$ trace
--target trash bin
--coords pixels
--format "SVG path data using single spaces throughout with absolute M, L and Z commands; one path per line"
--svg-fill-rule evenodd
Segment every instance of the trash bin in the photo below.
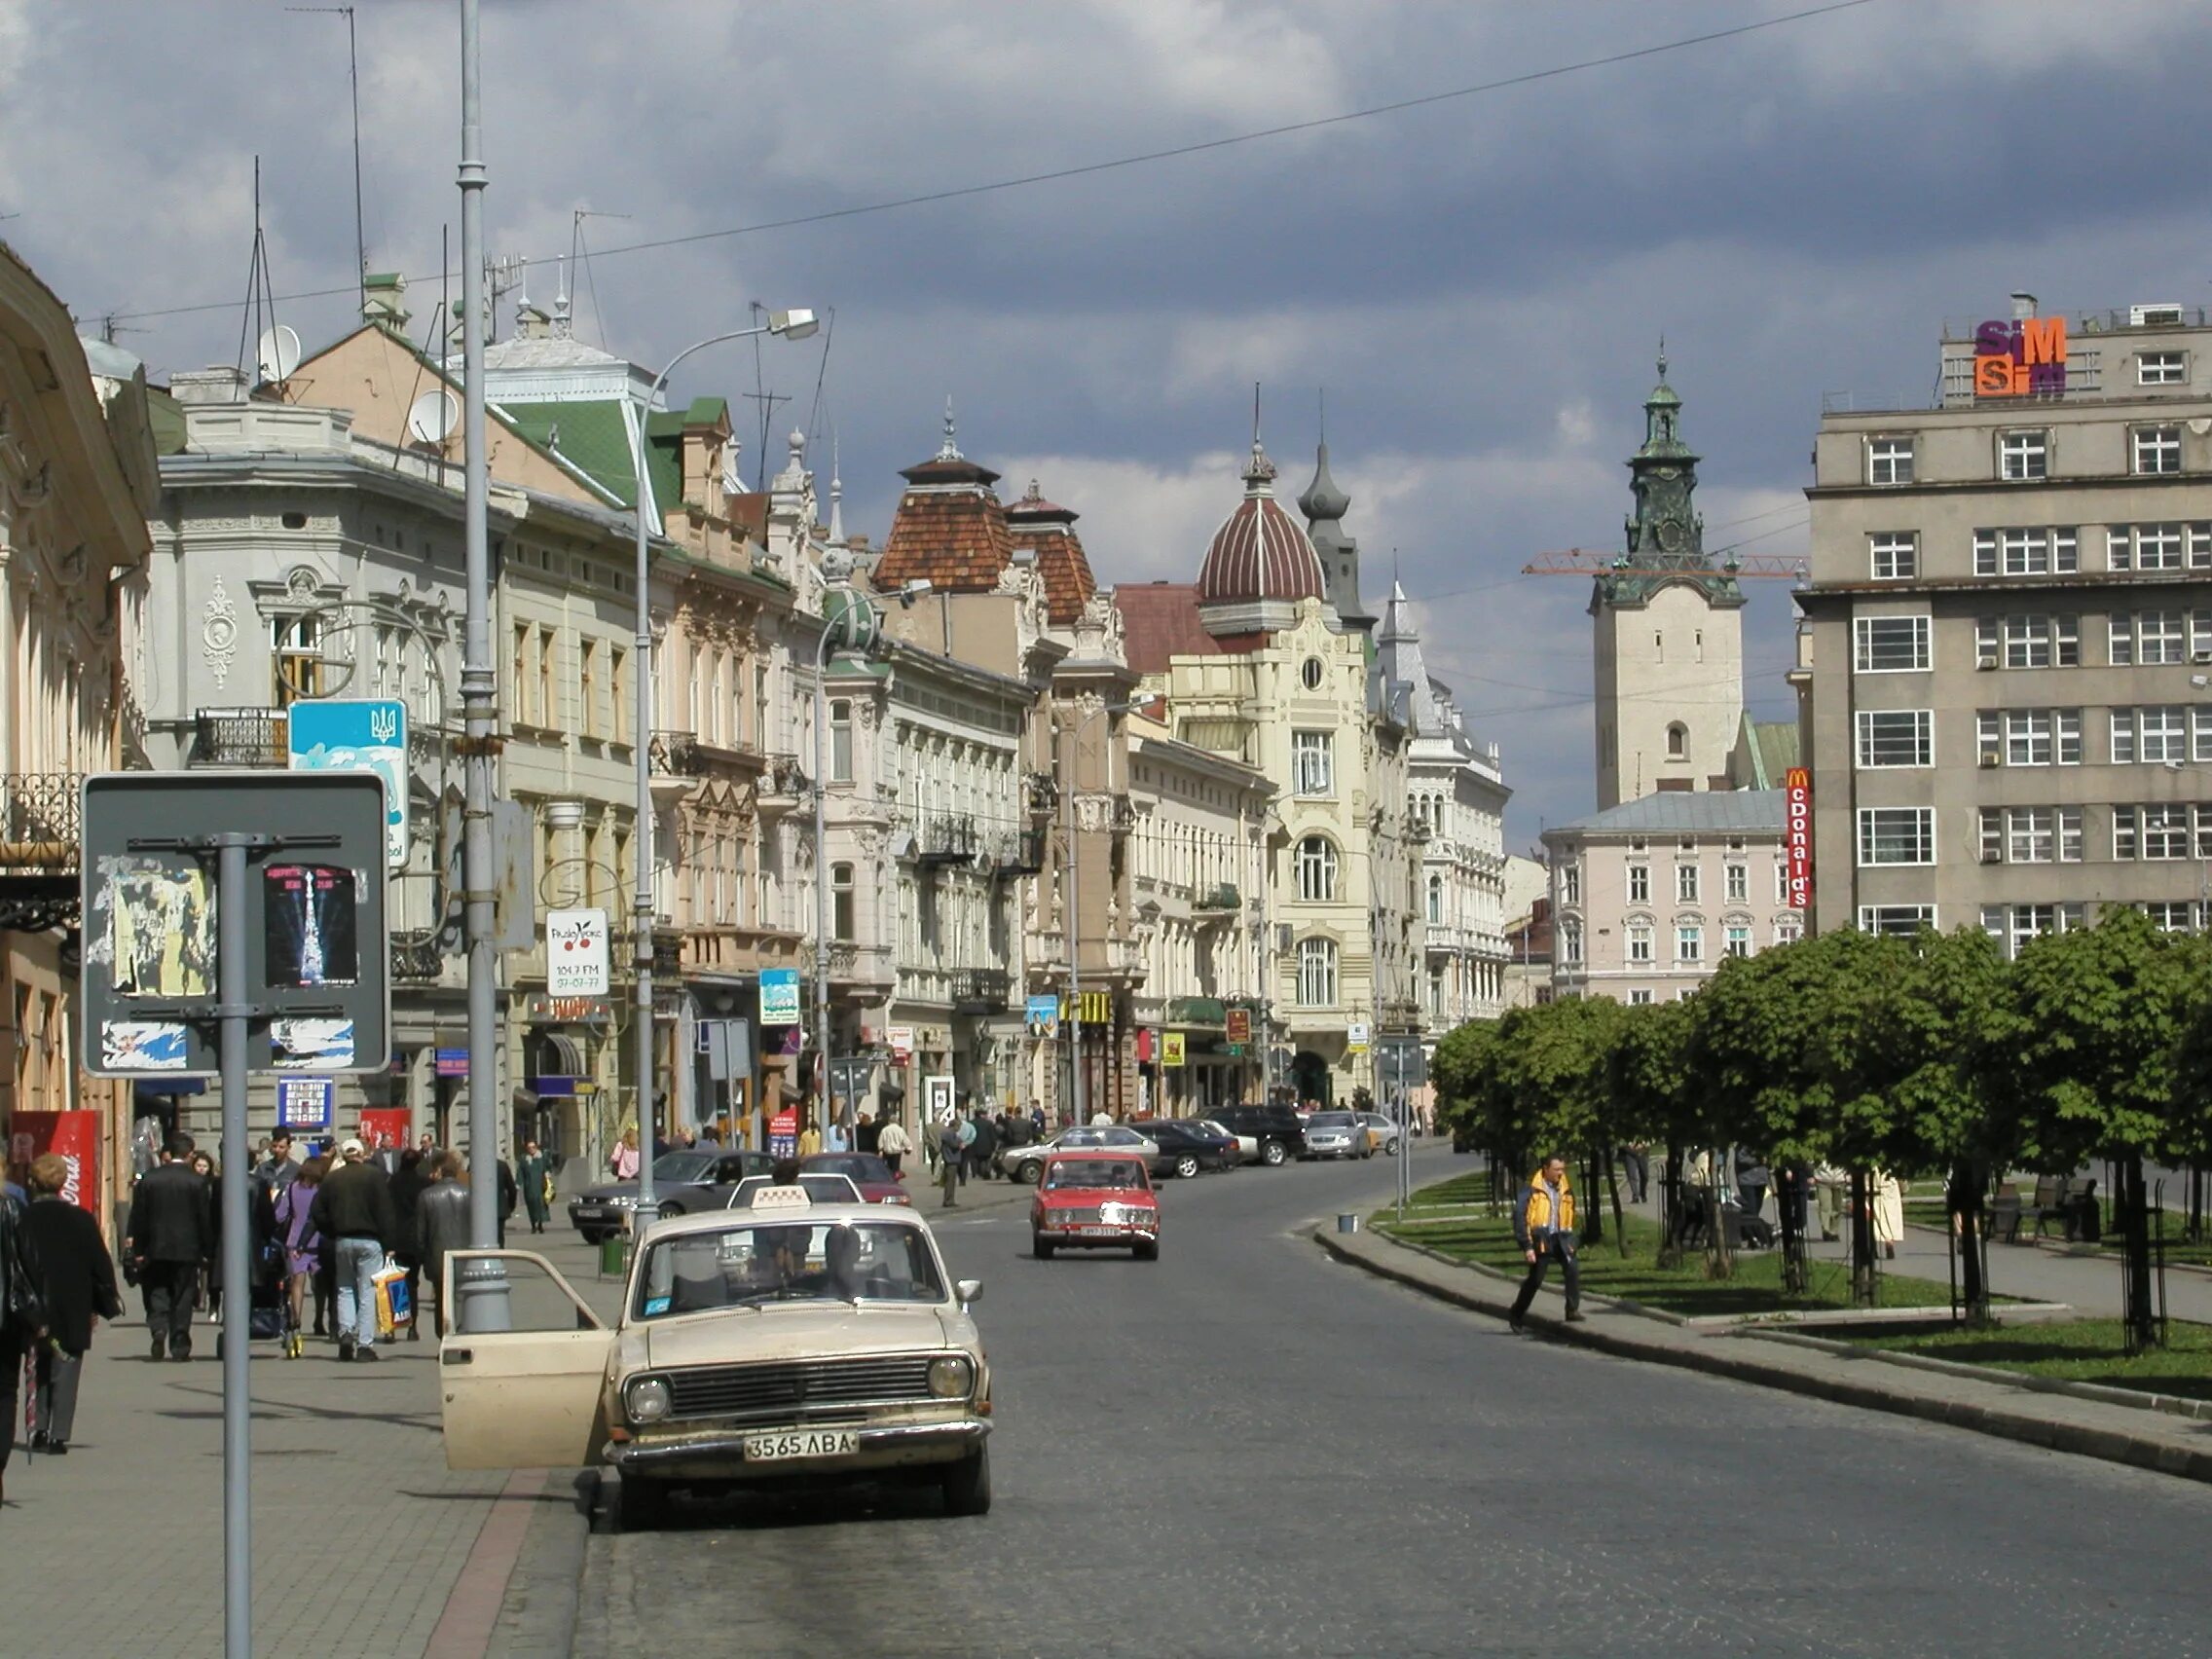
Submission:
M 628 1234 L 617 1232 L 604 1235 L 599 1244 L 599 1272 L 602 1277 L 620 1277 L 627 1272 Z
M 1340 1213 L 1337 1218 L 1337 1231 L 1341 1234 L 1354 1234 L 1360 1231 L 1360 1217 L 1355 1213 Z

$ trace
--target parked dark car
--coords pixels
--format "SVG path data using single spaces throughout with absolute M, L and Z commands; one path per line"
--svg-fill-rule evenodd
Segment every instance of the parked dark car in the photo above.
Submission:
M 1272 1166 L 1302 1156 L 1305 1151 L 1304 1127 L 1296 1110 L 1288 1105 L 1244 1105 L 1220 1108 L 1211 1114 L 1213 1120 L 1232 1132 L 1253 1138 L 1257 1143 L 1260 1161 Z
M 826 1152 L 808 1157 L 800 1161 L 801 1172 L 841 1174 L 853 1180 L 865 1202 L 910 1205 L 912 1201 L 903 1184 L 903 1174 L 895 1174 L 878 1155 L 845 1152 Z
M 725 1207 L 732 1189 L 746 1176 L 772 1172 L 774 1158 L 761 1151 L 701 1149 L 665 1151 L 652 1166 L 658 1213 L 665 1217 Z M 596 1243 L 606 1236 L 627 1230 L 636 1206 L 639 1183 L 633 1180 L 605 1183 L 579 1194 L 568 1204 L 571 1223 L 588 1243 Z
M 1235 1157 L 1235 1137 L 1222 1136 L 1192 1122 L 1179 1120 L 1138 1120 L 1130 1124 L 1153 1141 L 1159 1150 L 1159 1156 L 1149 1161 L 1153 1176 L 1194 1177 L 1202 1170 L 1223 1168 Z

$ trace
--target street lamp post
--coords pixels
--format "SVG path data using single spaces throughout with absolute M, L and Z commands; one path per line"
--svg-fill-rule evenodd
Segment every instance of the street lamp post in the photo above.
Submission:
M 634 644 L 637 681 L 634 743 L 637 830 L 633 849 L 635 864 L 634 919 L 637 1094 L 642 1144 L 633 1232 L 641 1235 L 658 1211 L 653 1183 L 654 1145 L 657 1115 L 652 1090 L 656 1043 L 653 1016 L 653 903 L 655 821 L 650 790 L 650 748 L 653 737 L 652 636 L 649 608 L 649 526 L 645 423 L 676 367 L 693 352 L 714 345 L 769 334 L 794 341 L 812 336 L 819 326 L 811 310 L 773 313 L 765 325 L 720 333 L 693 343 L 672 358 L 656 379 L 637 415 L 633 436 L 635 509 L 635 568 L 637 626 Z

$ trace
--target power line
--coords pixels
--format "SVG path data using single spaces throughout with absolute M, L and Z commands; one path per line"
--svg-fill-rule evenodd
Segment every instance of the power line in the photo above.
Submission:
M 670 248 L 887 212 L 1136 167 L 1503 91 L 1707 45 L 1874 4 L 1876 0 L 1831 0 L 1827 4 L 1648 46 L 1543 68 L 1509 77 L 1302 121 L 1050 170 L 734 227 L 642 241 L 602 250 L 599 259 Z M 175 316 L 227 308 L 226 302 L 113 313 L 130 319 Z M 349 291 L 342 287 L 281 295 L 285 301 L 330 297 Z

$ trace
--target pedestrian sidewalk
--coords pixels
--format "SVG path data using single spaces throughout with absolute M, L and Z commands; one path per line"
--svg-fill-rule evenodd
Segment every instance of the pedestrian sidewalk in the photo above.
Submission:
M 1949 1366 L 1898 1364 L 1837 1344 L 1776 1336 L 1741 1326 L 1718 1328 L 1669 1323 L 1586 1296 L 1584 1321 L 1565 1324 L 1563 1292 L 1547 1285 L 1526 1316 L 1529 1326 L 1567 1342 L 1623 1358 L 1672 1365 L 1847 1404 L 1919 1419 L 2212 1483 L 2212 1421 L 2172 1415 L 2144 1404 L 2122 1404 L 2037 1386 L 2033 1380 L 1997 1381 Z M 1316 1230 L 1314 1239 L 1335 1258 L 1446 1302 L 1501 1318 L 1509 1314 L 1518 1281 L 1363 1232 L 1345 1235 Z
M 339 1365 L 334 1346 L 310 1338 L 304 1359 L 282 1361 L 274 1343 L 254 1344 L 250 1370 L 255 1656 L 262 1659 L 411 1659 L 425 1653 L 509 1477 L 506 1471 L 452 1473 L 445 1468 L 440 1435 L 436 1346 L 425 1314 L 420 1343 L 379 1344 L 377 1363 Z M 85 1372 L 75 1435 L 66 1457 L 27 1456 L 19 1443 L 10 1464 L 0 1536 L 12 1588 L 0 1648 L 104 1659 L 220 1653 L 223 1641 L 222 1380 L 215 1326 L 196 1322 L 190 1363 L 151 1362 L 135 1292 L 126 1292 L 132 1318 L 98 1330 Z M 590 1284 L 589 1252 L 520 1234 L 509 1240 L 518 1248 L 549 1243 L 581 1290 Z M 518 1503 L 572 1506 L 573 1495 L 533 1477 Z

